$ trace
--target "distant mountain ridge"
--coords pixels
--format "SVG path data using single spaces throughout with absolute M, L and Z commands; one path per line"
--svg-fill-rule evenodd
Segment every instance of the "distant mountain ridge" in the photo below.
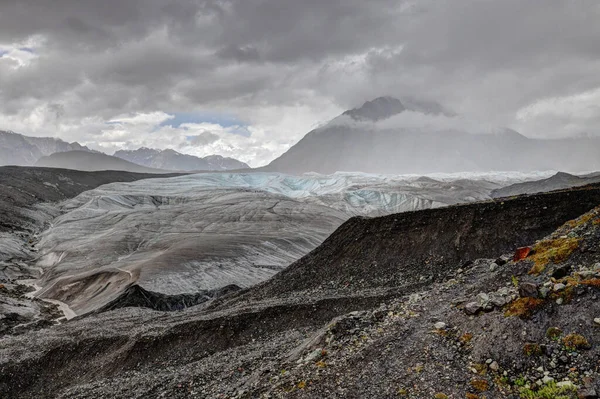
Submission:
M 216 171 L 242 169 L 247 169 L 250 167 L 245 163 L 232 158 L 224 157 L 217 155 L 213 155 L 202 158 L 187 154 L 183 154 L 171 149 L 160 150 L 143 147 L 136 150 L 121 150 L 114 153 L 114 156 L 134 163 L 148 167 L 167 170 L 194 171 Z
M 57 152 L 78 151 L 95 152 L 77 142 L 69 143 L 59 139 L 48 137 L 34 137 L 26 136 L 9 131 L 0 131 L 0 165 L 8 165 L 27 166 L 34 165 L 41 157 L 50 155 Z
M 530 139 L 511 129 L 501 128 L 474 134 L 473 129 L 459 129 L 461 119 L 454 119 L 456 115 L 436 103 L 415 100 L 403 101 L 390 97 L 381 97 L 365 103 L 360 107 L 346 111 L 323 126 L 311 131 L 285 153 L 260 170 L 297 174 L 315 172 L 329 174 L 339 171 L 393 174 L 451 172 L 562 170 L 572 172 L 600 169 L 600 138 L 575 138 L 556 140 Z
M 41 158 L 36 162 L 36 166 L 76 170 L 92 172 L 93 171 L 105 171 L 109 170 L 116 171 L 122 171 L 138 173 L 151 173 L 155 174 L 168 173 L 172 173 L 172 171 L 151 168 L 133 163 L 120 158 L 108 155 L 98 152 L 76 151 L 69 151 L 56 153 Z

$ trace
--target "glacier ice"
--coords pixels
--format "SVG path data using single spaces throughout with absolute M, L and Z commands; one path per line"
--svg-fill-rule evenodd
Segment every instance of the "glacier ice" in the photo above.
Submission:
M 85 314 L 107 304 L 134 283 L 148 290 L 172 295 L 220 288 L 230 284 L 247 287 L 264 280 L 316 247 L 343 222 L 353 216 L 374 216 L 487 199 L 492 190 L 511 183 L 535 179 L 550 172 L 532 174 L 513 173 L 433 175 L 426 177 L 411 175 L 397 176 L 354 173 L 338 173 L 331 175 L 310 174 L 295 176 L 273 173 L 209 173 L 104 185 L 59 204 L 62 215 L 53 220 L 51 227 L 40 234 L 38 266 L 45 271 L 37 283 L 41 288 L 37 296 L 66 303 L 75 314 Z

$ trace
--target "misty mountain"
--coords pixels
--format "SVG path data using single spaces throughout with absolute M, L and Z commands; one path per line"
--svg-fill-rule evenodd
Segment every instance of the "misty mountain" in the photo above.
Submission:
M 600 169 L 600 138 L 575 138 L 556 140 L 530 139 L 511 129 L 496 129 L 490 132 L 488 128 L 472 126 L 437 104 L 417 101 L 403 101 L 389 97 L 380 97 L 357 108 L 345 112 L 325 125 L 313 130 L 281 156 L 262 169 L 295 174 L 308 172 L 331 173 L 338 171 L 357 171 L 373 173 L 419 173 L 503 170 L 561 170 L 573 172 Z
M 121 150 L 114 153 L 114 156 L 137 164 L 153 168 L 168 170 L 195 171 L 207 170 L 214 171 L 224 170 L 245 169 L 250 168 L 247 164 L 232 158 L 224 157 L 217 155 L 213 155 L 202 158 L 190 155 L 180 153 L 171 149 L 159 150 L 142 147 L 136 150 Z
M 69 151 L 65 152 L 56 153 L 41 158 L 37 161 L 36 166 L 69 169 L 85 171 L 94 171 L 115 170 L 139 173 L 170 173 L 173 171 L 169 171 L 147 167 L 130 162 L 117 157 L 111 156 L 101 153 L 81 151 Z
M 68 143 L 60 139 L 47 137 L 31 137 L 7 131 L 0 131 L 0 165 L 12 165 L 27 166 L 34 165 L 41 157 L 50 155 L 57 152 L 76 151 L 92 151 L 86 147 L 76 142 Z

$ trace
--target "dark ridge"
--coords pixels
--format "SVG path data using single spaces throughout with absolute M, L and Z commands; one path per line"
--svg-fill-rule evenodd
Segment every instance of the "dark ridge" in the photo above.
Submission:
M 342 225 L 320 246 L 269 280 L 250 290 L 247 295 L 251 297 L 268 298 L 288 295 L 294 291 L 377 288 L 410 285 L 424 280 L 439 281 L 468 261 L 480 258 L 491 258 L 531 243 L 547 235 L 567 221 L 577 217 L 600 204 L 600 184 L 573 189 L 541 194 L 426 210 L 409 212 L 374 218 L 354 217 Z
M 207 290 L 193 294 L 168 295 L 147 290 L 137 285 L 133 285 L 125 290 L 120 296 L 103 307 L 96 312 L 97 313 L 128 307 L 137 307 L 148 308 L 159 311 L 177 311 L 206 302 L 212 299 L 218 298 L 241 290 L 241 288 L 235 285 L 230 285 L 214 290 Z
M 154 178 L 162 178 L 183 175 L 183 173 L 177 174 L 159 174 L 137 173 L 118 171 L 107 171 L 87 172 L 74 170 L 36 167 L 2 166 L 0 170 L 0 231 L 23 230 L 31 231 L 40 227 L 37 220 L 33 218 L 28 209 L 38 203 L 62 201 L 76 196 L 85 191 L 93 189 L 101 185 L 116 182 L 130 182 L 143 179 Z
M 581 177 L 562 172 L 559 172 L 549 178 L 530 182 L 519 183 L 498 189 L 492 191 L 491 196 L 495 198 L 526 194 L 532 194 L 557 190 L 587 185 L 600 182 L 600 174 L 596 173 Z

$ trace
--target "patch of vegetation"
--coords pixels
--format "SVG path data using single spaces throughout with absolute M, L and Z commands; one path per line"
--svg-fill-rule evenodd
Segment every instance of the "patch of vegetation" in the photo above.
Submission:
M 518 288 L 519 284 L 519 280 L 518 277 L 517 277 L 513 275 L 511 278 L 513 286 L 516 288 Z
M 577 398 L 577 389 L 573 386 L 564 386 L 558 387 L 555 382 L 551 382 L 546 385 L 542 387 L 535 391 L 531 389 L 523 387 L 519 389 L 520 398 L 525 399 L 573 399 Z
M 459 340 L 461 344 L 465 345 L 469 343 L 470 343 L 473 337 L 473 334 L 468 332 L 460 336 Z
M 528 343 L 524 345 L 523 349 L 523 353 L 528 356 L 539 356 L 543 353 L 540 345 L 535 343 Z
M 488 370 L 488 368 L 486 364 L 482 363 L 477 363 L 473 365 L 473 367 L 479 375 L 486 375 Z
M 524 377 L 522 376 L 521 376 L 516 379 L 515 380 L 514 384 L 519 387 L 524 387 L 526 385 L 526 381 Z
M 546 337 L 554 341 L 558 341 L 562 335 L 563 333 L 561 329 L 557 327 L 551 327 L 547 329 L 546 333 Z
M 593 213 L 589 213 L 584 215 L 579 218 L 566 222 L 564 226 L 572 229 L 587 223 L 588 222 L 595 216 Z
M 471 393 L 466 393 L 466 399 L 479 399 L 479 396 L 475 394 Z
M 448 399 L 448 396 L 446 394 L 442 393 L 436 393 L 434 396 L 435 399 Z
M 479 392 L 484 392 L 488 390 L 489 388 L 489 383 L 487 380 L 483 379 L 474 379 L 470 381 L 470 385 L 476 390 Z
M 530 258 L 534 263 L 534 265 L 529 272 L 529 274 L 537 275 L 543 272 L 548 264 L 551 262 L 557 264 L 567 260 L 575 250 L 579 248 L 580 238 L 562 237 L 558 238 L 541 241 L 534 246 L 534 254 Z
M 587 339 L 583 336 L 575 333 L 571 333 L 563 338 L 563 343 L 568 351 L 573 351 L 581 349 L 590 349 L 591 345 Z
M 583 280 L 579 284 L 591 286 L 593 287 L 600 288 L 600 279 L 598 278 L 593 278 L 595 279 L 591 279 Z
M 598 218 L 594 220 L 593 220 L 592 224 L 595 226 L 596 226 L 600 225 L 600 217 Z
M 528 318 L 533 314 L 535 310 L 544 304 L 544 302 L 542 299 L 527 297 L 519 298 L 512 302 L 507 305 L 505 309 L 505 317 L 517 316 L 523 318 Z

